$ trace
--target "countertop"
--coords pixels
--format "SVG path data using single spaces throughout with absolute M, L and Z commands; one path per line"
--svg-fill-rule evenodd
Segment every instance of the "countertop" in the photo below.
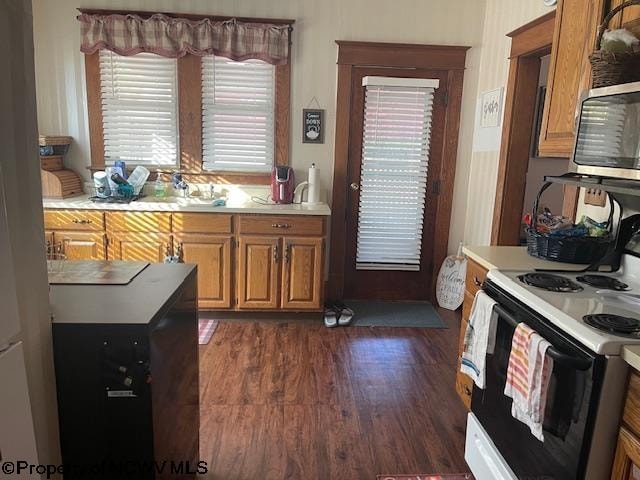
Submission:
M 632 346 L 627 346 L 623 348 L 623 357 L 626 362 L 632 367 L 640 372 L 640 345 L 634 345 Z
M 254 202 L 251 198 L 243 195 L 238 195 L 229 199 L 226 206 L 218 207 L 213 206 L 210 199 L 167 197 L 162 198 L 146 197 L 128 204 L 98 203 L 89 200 L 89 195 L 83 195 L 64 199 L 43 199 L 43 208 L 48 209 L 63 209 L 131 211 L 178 212 L 225 213 L 250 213 L 280 215 L 303 215 L 326 216 L 332 215 L 328 205 L 324 203 L 315 205 L 297 204 L 263 204 Z
M 536 258 L 528 255 L 526 247 L 512 246 L 470 246 L 468 247 L 463 247 L 463 253 L 469 258 L 489 270 L 497 269 L 502 270 L 521 270 L 526 271 L 538 269 L 553 269 L 580 270 L 585 267 L 584 265 L 570 264 L 558 262 L 554 262 Z
M 51 311 L 54 323 L 107 323 L 148 324 L 162 311 L 167 303 L 196 272 L 195 266 L 187 264 L 150 264 L 127 285 L 51 285 L 50 290 Z

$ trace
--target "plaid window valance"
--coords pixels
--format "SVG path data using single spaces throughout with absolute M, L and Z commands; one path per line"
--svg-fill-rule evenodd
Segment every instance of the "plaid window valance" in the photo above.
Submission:
M 285 24 L 251 23 L 234 19 L 222 21 L 217 21 L 207 18 L 196 20 L 176 18 L 161 14 L 155 14 L 147 18 L 134 14 L 94 14 L 82 13 L 77 17 L 81 24 L 81 52 L 92 54 L 100 49 L 110 50 L 120 55 L 128 56 L 143 52 L 154 53 L 165 57 L 176 58 L 184 56 L 188 53 L 200 56 L 213 54 L 236 60 L 259 59 L 274 65 L 286 64 L 289 58 L 290 36 L 291 26 Z

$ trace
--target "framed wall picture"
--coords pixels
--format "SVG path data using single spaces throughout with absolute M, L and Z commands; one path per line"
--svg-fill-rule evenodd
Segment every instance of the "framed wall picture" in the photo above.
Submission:
M 503 96 L 503 87 L 482 93 L 481 100 L 481 120 L 480 127 L 496 127 L 500 125 L 501 119 Z
M 324 109 L 303 109 L 303 143 L 307 143 L 324 144 Z

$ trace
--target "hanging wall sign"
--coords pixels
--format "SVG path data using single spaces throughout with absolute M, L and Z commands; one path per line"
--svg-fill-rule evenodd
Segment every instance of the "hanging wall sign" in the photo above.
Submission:
M 324 144 L 324 109 L 303 109 L 303 143 L 307 143 Z

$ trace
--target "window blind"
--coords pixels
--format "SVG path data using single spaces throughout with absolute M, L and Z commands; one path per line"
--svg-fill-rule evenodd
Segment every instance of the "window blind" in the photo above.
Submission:
M 420 270 L 423 222 L 425 208 L 434 89 L 438 86 L 438 80 L 400 79 L 377 77 L 364 77 L 365 92 L 364 122 L 362 151 L 356 268 L 374 270 Z
M 618 158 L 625 156 L 623 149 L 623 142 L 627 105 L 622 100 L 618 101 L 613 97 L 609 97 L 603 100 L 596 98 L 589 99 L 583 103 L 580 118 L 580 124 L 576 146 L 575 161 L 580 164 L 595 164 L 605 166 L 617 166 Z
M 204 170 L 227 171 L 268 172 L 273 168 L 274 148 L 274 67 L 260 60 L 232 61 L 222 57 L 207 56 L 203 58 L 202 81 L 203 129 L 203 166 Z
M 161 57 L 155 54 L 143 53 L 132 56 L 121 56 L 106 50 L 100 50 L 101 91 L 105 162 L 108 166 L 117 160 L 123 160 L 135 165 L 177 165 L 177 60 Z

